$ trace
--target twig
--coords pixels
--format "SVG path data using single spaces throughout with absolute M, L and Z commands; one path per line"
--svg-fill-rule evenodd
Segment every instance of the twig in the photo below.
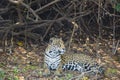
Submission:
M 73 26 L 73 30 L 71 35 L 69 43 L 68 50 L 69 52 L 71 41 L 72 43 L 72 39 L 76 28 L 78 28 L 78 27 L 77 23 L 73 22 L 71 23 L 75 26 Z
M 36 21 L 38 21 L 39 18 L 41 21 L 41 19 L 35 12 L 35 11 L 26 4 L 22 2 L 20 3 L 25 7 L 36 17 Z
M 36 10 L 35 9 L 35 13 L 37 13 L 42 10 L 46 8 L 55 3 L 59 2 L 61 0 L 55 0 L 42 7 Z
M 54 22 L 50 24 L 43 37 L 42 40 L 44 39 L 48 32 L 51 28 L 51 26 L 52 26 Z M 58 15 L 56 15 L 55 18 L 56 19 Z
M 115 30 L 116 21 L 115 23 L 116 19 L 114 15 L 112 22 L 113 20 L 113 31 L 112 29 L 113 36 L 113 40 L 112 38 L 113 42 L 112 47 L 113 45 L 112 50 L 112 52 L 115 54 L 116 51 L 114 51 L 115 49 L 115 37 L 116 33 L 115 32 L 116 28 Z M 115 3 L 113 4 L 114 6 L 115 8 Z M 113 13 L 115 14 L 115 9 Z
M 105 11 L 107 12 L 104 14 L 108 14 L 109 16 L 120 17 L 120 15 L 113 14 L 106 10 L 104 7 L 100 6 L 100 8 L 101 8 Z M 99 5 L 97 1 L 96 3 L 95 0 L 90 0 L 93 2 L 98 5 Z
M 119 39 L 117 43 L 114 51 L 113 54 L 115 54 L 119 45 L 120 41 Z
M 70 79 L 68 80 L 73 80 L 77 78 L 81 79 L 84 75 L 86 73 L 82 72 L 80 75 L 73 77 Z
M 70 79 L 68 80 L 74 80 L 75 78 L 79 78 L 81 80 L 81 77 L 82 79 L 84 75 L 89 73 L 93 71 L 91 69 L 90 71 L 82 72 L 80 75 L 73 77 Z
M 9 0 L 10 2 L 16 4 L 16 5 L 20 5 L 20 4 L 25 7 L 36 17 L 36 21 L 38 21 L 38 19 L 41 19 L 35 12 L 32 8 L 23 2 L 23 0 Z
M 74 26 L 73 25 L 73 30 L 71 35 L 69 43 L 68 50 L 69 52 L 71 41 L 72 43 L 72 39 L 74 35 L 75 29 L 78 28 L 78 24 L 74 21 L 72 21 L 72 23 Z M 73 3 L 74 4 L 74 8 L 75 12 L 74 11 L 74 16 L 76 16 L 76 6 L 75 5 L 77 4 Z

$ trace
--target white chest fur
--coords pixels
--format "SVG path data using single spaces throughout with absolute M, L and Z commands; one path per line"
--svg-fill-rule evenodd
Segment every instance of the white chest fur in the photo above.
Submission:
M 58 68 L 58 66 L 61 60 L 61 56 L 60 55 L 54 58 L 48 57 L 50 56 L 45 55 L 45 62 L 48 66 L 48 68 L 53 70 Z

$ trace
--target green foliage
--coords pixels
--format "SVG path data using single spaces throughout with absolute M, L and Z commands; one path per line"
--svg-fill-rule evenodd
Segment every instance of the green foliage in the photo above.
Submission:
M 32 70 L 37 69 L 37 66 L 28 65 L 24 68 L 27 70 Z
M 4 80 L 3 79 L 5 76 L 5 72 L 2 70 L 0 70 L 0 80 Z
M 10 77 L 6 79 L 11 80 L 12 80 L 12 77 Z
M 0 65 L 0 67 L 4 67 L 5 65 L 5 63 L 1 62 Z
M 108 72 L 113 73 L 113 74 L 117 73 L 117 69 L 108 68 Z
M 19 80 L 17 76 L 16 76 L 12 79 L 15 80 Z
M 116 10 L 120 12 L 120 3 L 117 3 L 115 7 Z
M 0 70 L 0 80 L 4 80 L 6 78 L 8 80 L 19 80 L 17 76 L 15 76 L 17 74 L 19 73 L 17 72 L 19 72 L 17 68 L 16 67 L 13 71 L 14 74 L 15 74 L 15 75 L 11 75 L 8 74 L 7 76 L 3 70 Z
M 43 72 L 42 74 L 42 71 L 39 71 L 38 74 L 40 76 L 42 76 Z
M 15 70 L 13 70 L 14 74 L 18 74 L 19 72 L 18 68 L 17 67 L 13 69 Z
M 34 70 L 38 68 L 38 66 L 37 66 L 28 65 L 24 67 L 21 72 L 23 72 L 23 73 L 29 70 Z
M 117 74 L 117 69 L 112 68 L 108 68 L 105 73 L 105 75 L 110 75 Z
M 89 80 L 89 78 L 85 76 L 81 79 L 84 80 Z
M 68 80 L 72 78 L 73 76 L 73 74 L 70 74 L 70 73 L 66 75 L 66 80 Z
M 59 80 L 66 80 L 64 78 L 60 78 Z
M 26 69 L 24 68 L 20 71 L 22 72 L 26 72 Z
M 9 80 L 19 80 L 17 76 L 10 76 L 5 79 Z

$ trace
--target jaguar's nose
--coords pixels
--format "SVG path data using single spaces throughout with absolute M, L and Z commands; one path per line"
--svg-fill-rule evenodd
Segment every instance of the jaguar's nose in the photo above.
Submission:
M 64 53 L 66 51 L 64 47 L 63 49 Z
M 66 49 L 61 49 L 63 50 L 59 50 L 57 51 L 61 54 L 64 54 L 65 50 Z

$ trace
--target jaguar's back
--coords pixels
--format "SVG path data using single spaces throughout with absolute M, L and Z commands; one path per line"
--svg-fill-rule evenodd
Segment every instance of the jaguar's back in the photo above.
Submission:
M 64 64 L 72 60 L 72 61 L 81 62 L 82 63 L 87 62 L 92 64 L 96 62 L 94 58 L 91 58 L 91 57 L 84 54 L 79 53 L 81 54 L 75 53 L 68 52 L 70 53 L 66 53 L 61 56 L 62 62 Z

